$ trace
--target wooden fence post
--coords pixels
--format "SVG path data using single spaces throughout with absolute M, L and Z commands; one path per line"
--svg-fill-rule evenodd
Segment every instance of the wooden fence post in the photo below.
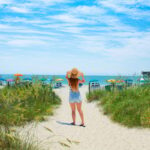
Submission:
M 90 81 L 89 83 L 89 97 L 90 95 Z

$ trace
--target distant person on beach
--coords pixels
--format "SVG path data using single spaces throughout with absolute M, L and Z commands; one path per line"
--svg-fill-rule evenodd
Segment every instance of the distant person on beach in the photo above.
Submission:
M 82 121 L 80 125 L 81 126 L 85 127 L 84 121 L 84 117 L 83 112 L 81 108 L 82 104 L 82 100 L 80 95 L 79 86 L 80 83 L 84 83 L 85 81 L 83 73 L 78 70 L 77 68 L 73 68 L 72 70 L 67 72 L 66 75 L 66 79 L 68 80 L 68 84 L 70 87 L 69 101 L 72 112 L 72 116 L 73 122 L 70 124 L 75 125 L 76 117 L 76 106 L 77 108 L 77 109 L 81 118 L 81 122 Z M 82 78 L 82 80 L 81 80 L 77 77 L 81 76 Z

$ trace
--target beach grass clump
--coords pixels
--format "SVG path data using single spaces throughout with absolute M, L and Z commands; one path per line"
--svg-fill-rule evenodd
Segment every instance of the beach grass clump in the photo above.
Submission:
M 100 98 L 105 96 L 106 94 L 107 96 L 107 92 L 104 90 L 98 90 L 100 89 L 96 90 L 98 89 L 94 90 L 91 92 L 89 93 L 91 94 L 87 93 L 86 96 L 89 102 L 99 100 Z
M 53 109 L 60 104 L 60 100 L 58 96 L 53 92 L 51 86 L 49 85 L 44 85 L 41 83 L 34 83 L 36 84 L 29 85 L 27 84 L 19 86 L 15 85 L 16 86 L 6 87 L 0 90 L 0 125 L 9 126 L 18 126 L 26 124 L 27 122 L 36 121 L 40 121 L 45 120 L 45 116 L 54 114 L 53 113 Z
M 128 127 L 150 127 L 150 86 L 146 85 L 147 86 L 140 86 L 132 87 L 125 89 L 121 91 L 116 90 L 109 92 L 102 89 L 98 91 L 94 91 L 89 94 L 87 94 L 87 98 L 90 102 L 94 100 L 96 100 L 100 102 L 100 106 L 101 104 L 103 107 L 104 114 L 105 114 L 109 115 L 112 120 Z
M 0 150 L 39 150 L 39 148 L 37 144 L 32 141 L 33 140 L 28 137 L 25 137 L 21 139 L 17 133 L 13 130 L 9 128 L 7 128 L 0 126 Z

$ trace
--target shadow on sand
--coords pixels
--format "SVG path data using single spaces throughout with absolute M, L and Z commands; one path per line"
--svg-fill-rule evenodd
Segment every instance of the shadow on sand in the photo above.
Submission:
M 70 123 L 59 121 L 55 121 L 59 124 L 64 125 L 74 126 L 87 127 L 84 125 L 76 125 L 78 124 L 72 125 L 74 124 Z
M 58 123 L 62 125 L 65 125 L 74 126 L 76 125 L 73 125 L 70 123 L 59 121 L 55 121 Z

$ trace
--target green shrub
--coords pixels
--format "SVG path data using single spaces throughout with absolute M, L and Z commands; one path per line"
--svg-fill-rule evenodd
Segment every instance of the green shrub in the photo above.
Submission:
M 89 93 L 91 94 L 87 93 L 87 95 L 86 95 L 89 102 L 96 100 L 98 100 L 98 99 L 106 94 L 105 90 L 95 90 L 91 92 Z
M 87 94 L 87 97 L 88 101 L 96 100 L 100 102 L 100 103 L 103 107 L 104 113 L 109 115 L 111 119 L 124 125 L 130 127 L 139 126 L 146 127 L 150 127 L 150 86 L 138 86 L 136 87 L 132 87 L 125 89 L 121 91 L 115 90 L 111 92 L 108 92 L 104 90 L 95 91 L 91 92 L 93 93 Z
M 141 119 L 140 117 L 141 121 L 142 126 L 146 127 L 150 127 L 150 108 L 149 108 L 144 111 L 143 112 L 141 115 Z
M 53 108 L 59 104 L 60 104 L 60 100 L 55 94 L 52 90 L 52 88 L 48 85 L 43 85 L 40 83 L 36 83 L 30 86 L 26 85 L 9 87 L 6 87 L 0 90 L 0 125 L 8 126 L 19 125 L 23 125 L 28 122 L 35 120 L 35 121 L 39 121 L 44 120 L 44 116 L 53 114 Z

